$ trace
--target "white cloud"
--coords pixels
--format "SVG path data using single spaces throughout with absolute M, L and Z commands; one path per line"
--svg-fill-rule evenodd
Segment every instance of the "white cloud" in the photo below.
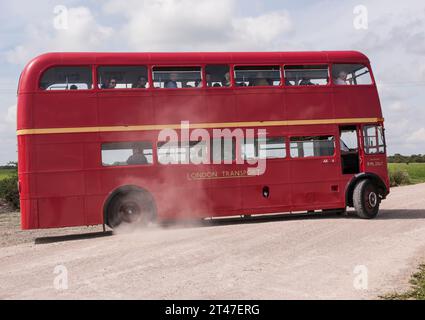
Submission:
M 8 107 L 6 118 L 5 119 L 6 123 L 15 125 L 16 127 L 17 113 L 17 106 L 15 105 Z
M 234 31 L 234 38 L 246 43 L 250 43 L 251 46 L 266 45 L 270 46 L 278 37 L 287 33 L 292 30 L 292 25 L 289 13 L 286 11 L 280 11 L 261 15 L 254 17 L 249 17 L 237 19 L 234 19 L 232 23 Z
M 407 106 L 400 101 L 395 101 L 390 104 L 389 105 L 389 110 L 396 112 L 400 112 L 406 110 Z
M 291 30 L 291 21 L 288 11 L 268 12 L 253 16 L 238 17 L 234 0 L 199 1 L 183 0 L 157 0 L 133 1 L 127 6 L 122 6 L 121 1 L 113 0 L 107 3 L 104 9 L 106 13 L 123 15 L 127 21 L 120 30 L 121 37 L 128 39 L 128 43 L 133 50 L 150 51 L 160 51 L 169 50 L 173 51 L 216 50 L 228 51 L 232 50 L 242 50 L 248 48 L 256 50 L 263 50 L 271 47 L 276 39 Z
M 413 143 L 418 143 L 425 144 L 425 127 L 423 127 L 413 132 L 407 139 L 408 142 Z
M 67 9 L 67 15 L 68 27 L 65 29 L 58 29 L 53 27 L 55 17 L 52 13 L 51 19 L 44 20 L 39 24 L 31 24 L 26 27 L 27 34 L 25 43 L 17 46 L 6 53 L 6 58 L 8 62 L 22 65 L 38 54 L 50 51 L 88 51 L 102 48 L 107 40 L 113 35 L 113 28 L 103 26 L 97 23 L 89 8 L 81 6 Z

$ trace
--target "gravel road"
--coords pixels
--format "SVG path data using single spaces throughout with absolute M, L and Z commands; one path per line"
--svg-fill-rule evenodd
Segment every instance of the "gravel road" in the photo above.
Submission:
M 375 220 L 360 220 L 351 212 L 346 216 L 329 215 L 296 217 L 292 216 L 267 218 L 258 221 L 242 220 L 182 224 L 165 227 L 153 226 L 144 230 L 102 234 L 100 227 L 23 231 L 18 230 L 18 213 L 0 215 L 0 299 L 39 299 L 43 298 L 74 299 L 133 299 L 374 299 L 385 293 L 406 289 L 410 275 L 421 262 L 425 262 L 425 184 L 393 188 L 390 197 L 382 203 L 380 215 Z

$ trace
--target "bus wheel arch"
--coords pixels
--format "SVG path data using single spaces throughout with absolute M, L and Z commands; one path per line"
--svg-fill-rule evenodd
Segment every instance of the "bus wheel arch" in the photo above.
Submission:
M 385 199 L 388 194 L 388 189 L 386 185 L 382 179 L 377 175 L 373 173 L 362 173 L 355 175 L 349 183 L 346 189 L 346 205 L 349 207 L 354 207 L 354 200 L 353 202 L 354 191 L 356 187 L 361 181 L 365 180 L 369 180 L 376 186 L 378 194 L 381 200 Z
M 112 229 L 119 226 L 123 221 L 128 223 L 135 222 L 145 225 L 145 224 L 156 220 L 157 212 L 156 202 L 152 194 L 147 189 L 134 185 L 127 185 L 119 187 L 110 193 L 107 199 L 104 203 L 103 210 L 103 222 Z M 134 218 L 133 218 L 128 214 L 133 214 Z M 143 217 L 143 221 L 139 220 Z

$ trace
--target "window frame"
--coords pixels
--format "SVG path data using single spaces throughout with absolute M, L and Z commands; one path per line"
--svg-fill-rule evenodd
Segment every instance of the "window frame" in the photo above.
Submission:
M 288 158 L 295 161 L 302 160 L 310 160 L 319 159 L 330 158 L 334 158 L 334 160 L 337 155 L 337 147 L 338 147 L 335 133 L 328 134 L 324 134 L 320 133 L 321 134 L 316 134 L 312 133 L 314 134 L 304 135 L 291 135 L 287 136 L 288 138 L 288 147 L 289 149 Z M 317 156 L 301 157 L 292 157 L 291 152 L 291 139 L 295 137 L 316 137 L 319 136 L 329 136 L 333 137 L 334 147 L 334 151 L 332 155 Z
M 368 69 L 370 74 L 371 82 L 370 84 L 365 84 L 345 85 L 341 85 L 335 84 L 333 77 L 334 76 L 331 76 L 331 81 L 332 87 L 342 88 L 351 87 L 372 87 L 376 85 L 374 75 L 371 68 L 370 63 L 360 62 L 341 62 L 337 61 L 339 62 L 330 62 L 330 74 L 332 75 L 333 73 L 333 66 L 336 65 L 352 64 L 353 65 L 362 65 Z
M 232 65 L 231 76 L 231 83 L 233 87 L 238 89 L 242 88 L 244 90 L 248 88 L 251 89 L 258 88 L 262 88 L 273 89 L 282 88 L 284 80 L 283 68 L 282 64 L 278 63 L 274 64 L 266 63 L 268 64 L 262 63 L 243 63 L 241 64 L 234 64 Z M 238 86 L 236 85 L 235 68 L 240 67 L 252 67 L 250 66 L 254 67 L 258 66 L 259 67 L 272 67 L 276 66 L 279 67 L 280 82 L 279 85 L 273 86 L 242 86 Z
M 155 145 L 154 146 L 156 150 L 156 164 L 160 166 L 166 166 L 164 167 L 170 166 L 174 167 L 181 166 L 209 166 L 213 163 L 205 164 L 204 163 L 198 164 L 193 164 L 191 161 L 191 157 L 190 152 L 192 147 L 191 143 L 197 142 L 199 143 L 203 141 L 196 141 L 190 140 L 192 141 L 188 141 L 189 145 L 189 163 L 181 163 L 180 158 L 178 163 L 162 163 L 159 159 L 159 151 L 160 147 L 159 144 L 162 144 L 169 143 L 169 141 L 156 141 Z M 206 156 L 211 162 L 211 150 L 210 143 L 209 141 L 206 141 Z M 178 140 L 178 149 L 182 149 L 181 145 L 182 141 Z
M 166 64 L 161 65 L 155 64 L 154 65 L 150 65 L 150 70 L 149 68 L 148 72 L 150 75 L 152 82 L 152 86 L 148 89 L 150 89 L 154 91 L 164 91 L 162 90 L 170 91 L 168 90 L 174 91 L 178 91 L 182 90 L 187 91 L 187 90 L 191 91 L 195 89 L 204 89 L 206 85 L 205 76 L 205 65 L 197 64 L 183 64 L 185 65 L 179 64 L 172 64 L 174 65 Z M 154 87 L 154 71 L 152 70 L 156 67 L 162 68 L 173 67 L 198 67 L 200 68 L 201 80 L 202 86 L 201 87 L 169 88 Z
M 302 63 L 287 63 L 282 65 L 281 69 L 283 74 L 282 73 L 283 80 L 282 87 L 287 88 L 295 89 L 302 88 L 318 88 L 316 87 L 323 88 L 329 88 L 331 85 L 331 64 L 328 62 L 321 63 L 315 62 L 313 63 L 304 64 Z M 327 65 L 328 73 L 328 81 L 326 85 L 287 85 L 286 82 L 285 67 L 288 66 L 324 66 Z
M 202 66 L 203 86 L 198 89 L 202 89 L 204 88 L 207 90 L 217 90 L 230 89 L 235 87 L 233 81 L 233 75 L 234 65 L 229 63 L 207 63 Z M 213 66 L 216 65 L 226 65 L 229 67 L 230 85 L 228 86 L 212 87 L 214 86 L 209 87 L 207 86 L 206 79 L 206 67 L 209 66 Z
M 127 140 L 123 141 L 102 141 L 100 144 L 100 167 L 103 168 L 115 168 L 115 169 L 119 168 L 121 169 L 125 168 L 144 167 L 150 167 L 156 165 L 156 152 L 154 142 L 153 144 L 151 140 L 137 141 L 130 141 Z M 150 164 L 149 162 L 145 164 L 136 164 L 116 165 L 103 165 L 103 159 L 102 154 L 103 148 L 102 146 L 106 144 L 117 144 L 119 143 L 150 143 L 152 151 L 152 161 Z M 115 149 L 118 150 L 128 150 L 126 149 Z
M 387 150 L 385 133 L 385 129 L 383 125 L 384 124 L 378 124 L 374 123 L 376 124 L 365 124 L 361 127 L 362 143 L 363 151 L 365 155 L 385 155 Z M 375 127 L 375 132 L 376 136 L 374 136 L 376 139 L 376 146 L 374 147 L 366 147 L 366 145 L 365 141 L 366 137 L 370 137 L 365 135 L 365 129 L 369 127 Z M 379 144 L 379 134 L 378 127 L 382 127 L 382 145 Z M 369 150 L 370 149 L 376 149 L 377 151 L 376 153 L 372 153 L 368 152 Z M 382 147 L 383 147 L 383 151 L 381 152 L 378 150 Z
M 242 149 L 245 144 L 246 146 L 246 137 L 240 143 L 239 157 L 243 160 L 245 164 L 250 160 L 254 160 L 259 161 L 259 160 L 272 161 L 284 161 L 288 159 L 289 158 L 288 153 L 288 142 L 289 140 L 287 135 L 268 135 L 265 137 L 261 137 L 257 134 L 254 138 L 255 140 L 264 138 L 267 139 L 271 138 L 272 139 L 282 138 L 283 139 L 284 149 L 282 149 L 285 153 L 284 157 L 267 158 L 261 158 L 258 156 L 254 159 L 249 159 L 245 158 Z
M 37 92 L 40 93 L 50 93 L 52 92 L 61 94 L 66 93 L 70 93 L 71 90 L 73 92 L 71 93 L 76 93 L 80 94 L 86 92 L 84 93 L 95 91 L 96 89 L 96 83 L 97 79 L 94 77 L 93 64 L 65 64 L 61 65 L 57 64 L 52 64 L 43 69 L 39 74 L 37 78 Z M 68 67 L 78 67 L 82 68 L 87 67 L 91 72 L 91 74 L 92 88 L 75 90 L 68 89 L 66 90 L 52 90 L 42 89 L 40 85 L 41 84 L 41 80 L 44 74 L 49 70 L 53 68 L 65 68 Z
M 151 88 L 151 84 L 149 81 L 149 66 L 148 64 L 144 65 L 124 64 L 112 64 L 108 65 L 102 64 L 95 64 L 97 65 L 93 65 L 94 69 L 93 72 L 95 73 L 96 77 L 95 90 L 103 92 L 120 91 L 128 92 L 139 91 L 144 92 L 150 89 Z M 147 77 L 147 84 L 150 86 L 147 88 L 100 88 L 101 83 L 99 83 L 99 68 L 104 67 L 138 67 L 136 66 L 145 67 L 146 67 Z

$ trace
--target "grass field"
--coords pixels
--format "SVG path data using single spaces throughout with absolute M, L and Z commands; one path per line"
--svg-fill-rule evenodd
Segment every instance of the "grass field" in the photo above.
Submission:
M 16 171 L 13 169 L 0 169 L 0 180 L 1 180 L 9 176 L 14 172 Z
M 415 184 L 416 183 L 421 183 L 425 182 L 425 163 L 412 163 L 408 164 L 404 163 L 391 163 L 387 166 L 389 166 L 389 172 L 393 172 L 397 170 L 405 171 L 409 174 L 411 182 Z

